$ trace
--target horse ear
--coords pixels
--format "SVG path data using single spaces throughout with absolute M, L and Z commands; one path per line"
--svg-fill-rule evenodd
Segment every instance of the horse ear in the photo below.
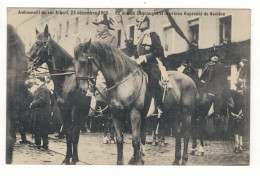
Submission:
M 47 23 L 44 30 L 44 36 L 47 37 L 49 36 L 48 27 Z
M 89 49 L 89 48 L 91 44 L 91 38 L 89 41 L 84 44 L 85 49 Z
M 78 37 L 77 36 L 76 42 L 76 46 L 77 46 L 81 43 L 81 39 Z
M 36 33 L 36 35 L 40 33 L 39 32 L 35 27 Z

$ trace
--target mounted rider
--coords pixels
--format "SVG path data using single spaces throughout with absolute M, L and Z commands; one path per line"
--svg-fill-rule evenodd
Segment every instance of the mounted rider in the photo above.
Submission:
M 214 104 L 214 111 L 216 114 L 223 115 L 224 111 L 224 106 L 223 106 L 226 102 L 230 105 L 232 106 L 233 102 L 231 97 L 230 95 L 230 91 L 229 84 L 227 78 L 228 75 L 224 65 L 223 64 L 219 62 L 219 55 L 214 52 L 210 57 L 210 62 L 206 64 L 206 65 L 204 69 L 200 78 L 201 82 L 205 85 L 205 88 L 207 92 L 208 100 L 210 101 L 210 105 Z
M 147 73 L 149 81 L 148 86 L 148 87 L 152 92 L 154 96 L 155 100 L 155 105 L 157 106 L 158 110 L 158 114 L 162 113 L 162 105 L 163 91 L 159 83 L 159 80 L 161 80 L 161 72 L 158 66 L 162 66 L 162 60 L 160 59 L 164 59 L 164 50 L 161 43 L 160 39 L 157 33 L 150 30 L 150 20 L 146 15 L 140 17 L 136 19 L 138 30 L 140 30 L 142 33 L 137 43 L 137 47 L 135 56 L 137 64 L 139 64 L 143 70 Z
M 117 47 L 117 38 L 115 36 L 111 34 L 109 30 L 115 30 L 109 25 L 113 25 L 114 24 L 114 20 L 106 15 L 106 14 L 98 16 L 98 17 L 95 22 L 92 23 L 96 25 L 97 25 L 97 32 L 93 39 L 94 39 L 94 41 L 104 42 L 113 46 Z

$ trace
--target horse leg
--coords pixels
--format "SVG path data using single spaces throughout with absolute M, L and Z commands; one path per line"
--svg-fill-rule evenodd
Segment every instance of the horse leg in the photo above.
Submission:
M 181 126 L 180 122 L 176 122 L 175 125 L 175 142 L 176 140 L 175 145 L 175 159 L 173 163 L 173 165 L 179 165 L 179 162 L 181 158 Z
M 66 134 L 66 139 L 67 149 L 66 156 L 63 162 L 61 163 L 64 164 L 69 165 L 70 163 L 70 159 L 72 156 L 72 147 L 71 136 L 68 134 Z
M 141 115 L 139 111 L 134 108 L 134 109 L 131 110 L 130 115 L 132 130 L 132 145 L 134 149 L 134 153 L 132 158 L 130 159 L 129 164 L 141 165 L 142 163 L 141 159 L 141 155 L 140 148 L 141 150 L 140 143 L 140 135 L 141 119 Z
M 184 148 L 182 158 L 182 165 L 186 165 L 186 164 L 188 160 L 188 146 L 190 135 L 191 122 L 192 110 L 186 109 L 188 110 L 184 110 L 183 113 L 184 120 L 183 121 L 184 138 Z
M 146 136 L 146 120 L 147 119 L 143 118 L 141 120 L 141 130 L 140 128 L 141 132 L 140 130 L 141 140 L 141 161 L 143 165 L 145 162 L 144 160 L 145 152 Z
M 77 161 L 78 162 L 79 162 L 78 153 L 78 146 L 80 131 L 80 124 L 79 124 L 75 125 L 75 127 L 73 133 L 73 149 L 72 162 L 71 164 L 75 165 Z
M 125 164 L 123 162 L 123 145 L 124 141 L 123 140 L 122 125 L 118 118 L 118 114 L 117 113 L 113 113 L 112 116 L 114 127 L 116 132 L 117 142 L 117 165 L 121 165 Z
M 63 109 L 61 105 L 61 111 L 63 119 L 64 125 L 64 130 L 66 135 L 66 139 L 67 149 L 65 158 L 62 163 L 63 164 L 69 165 L 70 163 L 70 159 L 72 156 L 72 142 L 71 125 L 71 118 L 70 120 L 71 116 L 70 112 L 66 107 L 64 108 Z

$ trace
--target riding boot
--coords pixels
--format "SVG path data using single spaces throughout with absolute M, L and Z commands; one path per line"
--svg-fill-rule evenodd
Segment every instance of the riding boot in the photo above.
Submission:
M 162 101 L 163 95 L 163 90 L 162 92 L 161 88 L 157 88 L 157 89 L 155 88 L 154 92 L 155 104 L 158 110 L 158 115 L 159 119 L 160 117 L 163 112 L 163 105 Z

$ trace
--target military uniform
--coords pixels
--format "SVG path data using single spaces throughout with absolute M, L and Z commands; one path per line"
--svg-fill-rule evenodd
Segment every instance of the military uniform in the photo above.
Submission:
M 31 104 L 31 108 L 34 109 L 34 124 L 35 142 L 36 146 L 40 146 L 41 144 L 41 138 L 43 141 L 43 147 L 47 147 L 48 145 L 48 139 L 49 123 L 51 116 L 51 97 L 50 99 L 51 94 L 47 87 L 43 84 L 35 92 L 33 101 Z
M 142 34 L 137 44 L 137 48 L 135 57 L 137 58 L 141 56 L 145 56 L 146 57 L 146 61 L 141 63 L 141 67 L 148 75 L 149 82 L 148 86 L 151 91 L 153 91 L 155 97 L 156 103 L 157 106 L 161 106 L 162 102 L 162 90 L 160 84 L 159 86 L 159 81 L 161 78 L 161 73 L 157 64 L 158 64 L 156 58 L 161 59 L 165 58 L 164 57 L 164 51 L 159 37 L 156 32 L 151 32 L 149 28 L 142 33 Z

